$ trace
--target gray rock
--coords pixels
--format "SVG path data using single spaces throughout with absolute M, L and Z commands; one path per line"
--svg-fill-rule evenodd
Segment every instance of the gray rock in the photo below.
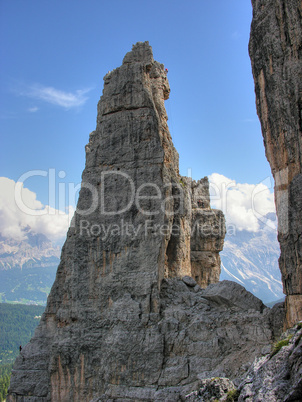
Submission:
M 275 180 L 275 197 L 278 220 L 278 239 L 280 243 L 281 255 L 279 261 L 279 265 L 282 275 L 283 285 L 286 296 L 286 318 L 285 327 L 289 328 L 302 318 L 302 223 L 302 148 L 301 144 L 302 120 L 302 67 L 301 58 L 302 36 L 302 6 L 300 0 L 270 0 L 264 1 L 252 0 L 253 12 L 249 48 L 255 85 L 257 111 L 261 124 L 266 154 Z
M 273 337 L 276 341 L 280 337 L 283 331 L 282 331 L 285 314 L 285 305 L 283 301 L 282 303 L 278 303 L 273 306 L 271 310 L 271 325 L 273 333 Z
M 262 311 L 261 302 L 238 285 L 226 282 L 205 293 L 197 288 L 196 282 L 202 287 L 218 281 L 220 269 L 219 252 L 223 246 L 225 227 L 223 213 L 209 208 L 208 180 L 204 179 L 196 182 L 178 175 L 178 157 L 169 132 L 164 102 L 169 96 L 170 88 L 163 65 L 153 60 L 152 50 L 148 43 L 137 43 L 125 57 L 122 66 L 104 76 L 104 91 L 99 103 L 96 129 L 90 136 L 86 151 L 86 163 L 76 212 L 65 242 L 55 281 L 50 293 L 44 314 L 34 336 L 15 363 L 7 401 L 27 402 L 33 399 L 47 401 L 117 401 L 178 400 L 197 388 L 200 381 L 208 377 L 229 377 L 236 383 L 240 382 L 249 365 L 273 339 L 272 319 L 269 308 Z
M 269 355 L 256 360 L 250 369 L 245 379 L 242 383 L 239 388 L 240 393 L 239 402 L 244 401 L 250 402 L 259 401 L 283 401 L 285 402 L 302 400 L 302 328 L 295 330 L 294 335 L 285 337 L 287 345 L 283 346 L 279 351 L 276 350 Z
M 187 286 L 191 287 L 195 287 L 197 284 L 196 282 L 192 277 L 188 276 L 184 276 L 182 279 L 182 280 Z
M 202 295 L 205 299 L 210 300 L 218 304 L 223 305 L 227 305 L 230 307 L 234 306 L 247 311 L 251 309 L 261 312 L 266 308 L 263 302 L 251 293 L 247 291 L 244 287 L 237 283 L 230 281 L 225 280 L 216 284 L 212 284 L 203 290 Z
M 206 288 L 209 284 L 218 282 L 221 270 L 220 268 L 221 262 L 219 253 L 223 248 L 225 233 L 225 221 L 223 213 L 218 210 L 209 209 L 193 208 L 192 213 L 191 255 L 191 272 L 196 281 L 202 288 Z M 203 183 L 203 192 L 207 188 Z M 200 205 L 204 205 L 202 201 Z
M 68 372 L 73 370 L 73 362 L 78 352 L 77 348 L 83 348 L 78 362 L 83 365 L 81 385 L 86 383 L 86 370 L 92 375 L 103 375 L 108 383 L 104 388 L 91 393 L 89 381 L 85 392 L 90 392 L 89 399 L 83 395 L 83 400 L 103 401 L 114 400 L 119 401 L 134 400 L 139 401 L 182 400 L 189 393 L 200 388 L 201 381 L 206 378 L 228 376 L 238 385 L 250 365 L 272 341 L 271 318 L 269 314 L 254 310 L 230 309 L 229 305 L 204 299 L 201 291 L 196 293 L 179 278 L 163 280 L 160 295 L 159 323 L 153 326 L 151 316 L 141 338 L 141 326 L 139 322 L 131 329 L 139 312 L 136 301 L 126 294 L 122 300 L 112 301 L 109 313 L 113 317 L 105 316 L 94 325 L 95 312 L 88 327 L 74 334 L 70 331 L 70 338 L 60 339 L 60 366 Z M 39 350 L 34 344 L 38 341 L 34 338 L 31 342 L 36 352 L 29 350 L 29 346 L 24 347 L 26 358 L 22 361 L 16 362 L 17 370 L 12 377 L 11 390 L 16 390 L 28 401 L 24 387 L 34 384 L 35 380 L 27 366 L 27 359 L 35 353 L 39 359 Z M 101 357 L 100 352 L 104 353 L 107 361 L 112 362 L 111 355 L 120 360 L 128 350 L 133 363 L 120 373 L 124 375 L 119 382 L 106 379 L 114 371 L 104 363 L 100 364 Z M 135 362 L 139 362 L 140 346 L 148 357 L 140 368 L 142 373 L 148 370 L 150 375 L 143 384 L 142 378 L 132 378 L 136 375 Z M 61 394 L 55 397 L 55 400 L 72 400 L 70 395 L 75 389 L 66 385 L 66 389 L 60 389 Z M 61 382 L 66 378 L 63 370 L 56 378 Z M 161 363 L 159 371 L 154 371 L 156 359 Z M 18 396 L 10 391 L 11 400 L 20 400 Z M 89 350 L 93 351 L 89 365 L 86 361 L 89 356 Z M 43 363 L 54 362 L 52 358 L 45 358 Z M 232 289 L 232 282 L 223 285 Z M 37 358 L 35 367 L 42 363 Z M 149 350 L 154 354 L 150 358 Z M 73 332 L 78 329 L 74 325 Z M 75 369 L 73 376 L 77 373 Z
M 161 291 L 161 312 L 160 331 L 164 338 L 165 358 L 160 382 L 168 384 L 171 380 L 170 376 L 176 366 L 181 374 L 180 384 L 189 384 L 195 381 L 210 377 L 228 377 L 238 384 L 253 361 L 255 357 L 260 355 L 263 348 L 269 346 L 272 341 L 270 309 L 266 309 L 262 312 L 252 308 L 248 310 L 244 308 L 230 308 L 229 303 L 218 303 L 209 299 L 204 299 L 202 291 L 195 293 L 180 280 L 163 280 Z M 224 288 L 227 293 L 236 292 L 237 287 L 233 288 L 233 282 L 225 281 Z M 242 288 L 248 300 L 249 293 Z M 244 294 L 240 295 L 244 300 Z M 185 368 L 188 363 L 188 370 Z
M 227 378 L 213 377 L 215 378 L 208 378 L 201 381 L 200 387 L 199 391 L 195 391 L 190 394 L 186 396 L 185 400 L 189 402 L 205 401 L 214 402 L 218 400 L 221 401 L 226 401 L 229 391 L 235 391 L 236 389 L 233 383 Z

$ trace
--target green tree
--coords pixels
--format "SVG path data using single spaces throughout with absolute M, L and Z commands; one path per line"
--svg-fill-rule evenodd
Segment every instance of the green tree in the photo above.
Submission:
M 4 401 L 6 397 L 10 381 L 10 377 L 12 368 L 12 364 L 8 364 L 4 365 L 1 365 L 0 368 L 0 402 Z

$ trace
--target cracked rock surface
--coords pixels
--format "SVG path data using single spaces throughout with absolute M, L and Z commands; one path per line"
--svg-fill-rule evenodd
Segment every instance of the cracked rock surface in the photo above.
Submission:
M 239 388 L 240 393 L 239 402 L 244 401 L 250 402 L 257 401 L 283 401 L 285 402 L 302 400 L 302 332 L 301 325 L 291 329 L 283 335 L 284 346 L 272 353 L 256 360 L 250 368 L 246 377 Z

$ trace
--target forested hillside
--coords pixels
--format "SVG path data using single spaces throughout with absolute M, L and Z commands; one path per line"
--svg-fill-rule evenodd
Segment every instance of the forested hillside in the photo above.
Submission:
M 0 303 L 0 363 L 11 363 L 15 358 L 19 352 L 19 347 L 20 345 L 24 346 L 30 339 L 36 327 L 45 308 L 44 306 L 37 306 L 29 305 L 31 306 L 17 304 L 13 305 L 12 304 Z
M 1 402 L 4 401 L 7 393 L 8 386 L 9 386 L 12 364 L 7 364 L 5 365 L 0 365 L 0 400 Z
M 0 303 L 0 401 L 3 401 L 7 392 L 13 362 L 19 353 L 19 349 L 20 345 L 24 346 L 31 338 L 45 308 L 44 306 L 23 305 L 19 304 L 11 305 L 13 304 Z

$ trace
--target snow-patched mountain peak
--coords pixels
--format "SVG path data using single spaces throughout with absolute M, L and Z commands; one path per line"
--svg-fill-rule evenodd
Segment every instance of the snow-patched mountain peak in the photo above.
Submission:
M 221 254 L 222 265 L 220 280 L 226 279 L 238 282 L 255 295 L 264 301 L 265 303 L 284 298 L 280 269 L 279 271 L 278 259 L 280 255 L 280 248 L 277 239 L 277 232 L 269 226 L 262 224 L 258 232 L 250 232 L 245 230 L 236 232 L 236 235 L 230 236 L 226 235 L 223 252 Z M 269 214 L 268 219 L 273 221 L 276 214 Z
M 22 269 L 25 266 L 40 266 L 42 267 L 50 264 L 48 262 L 54 262 L 60 257 L 61 248 L 53 244 L 44 234 L 33 232 L 29 226 L 27 226 L 21 230 L 24 232 L 24 236 L 23 240 L 17 240 L 13 238 L 4 237 L 0 233 L 0 270 L 18 267 Z

